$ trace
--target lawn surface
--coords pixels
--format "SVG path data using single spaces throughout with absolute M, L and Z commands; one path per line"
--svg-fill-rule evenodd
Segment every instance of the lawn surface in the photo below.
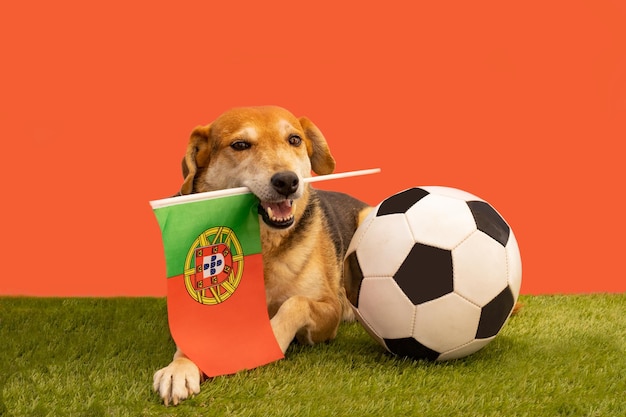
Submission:
M 178 406 L 165 408 L 151 388 L 153 371 L 168 364 L 175 349 L 167 327 L 166 299 L 141 298 L 79 299 L 0 298 L 0 416 L 338 416 L 626 416 L 626 294 L 606 295 L 521 297 L 525 309 L 509 321 L 495 340 L 481 351 L 464 359 L 442 363 L 417 362 L 395 358 L 387 354 L 356 323 L 343 325 L 335 342 L 312 347 L 292 345 L 284 360 L 233 376 L 216 378 L 203 384 L 200 394 Z

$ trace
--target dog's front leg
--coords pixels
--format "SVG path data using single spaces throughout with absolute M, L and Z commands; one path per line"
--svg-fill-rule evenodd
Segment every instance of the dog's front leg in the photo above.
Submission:
M 316 301 L 303 296 L 293 296 L 285 301 L 271 320 L 272 329 L 281 349 L 285 353 L 288 347 L 296 336 L 300 343 L 313 344 L 331 340 L 336 336 L 341 317 L 341 304 L 335 299 Z
M 166 406 L 170 404 L 177 405 L 181 401 L 195 394 L 199 393 L 203 375 L 195 363 L 185 356 L 183 352 L 177 349 L 172 361 L 168 366 L 157 371 L 154 376 L 153 381 L 153 387 L 163 400 Z

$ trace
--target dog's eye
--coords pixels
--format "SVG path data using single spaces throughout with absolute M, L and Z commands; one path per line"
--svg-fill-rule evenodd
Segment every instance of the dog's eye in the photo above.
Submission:
M 251 146 L 252 145 L 248 142 L 242 140 L 238 140 L 230 144 L 230 146 L 231 148 L 237 151 L 242 151 L 250 148 Z
M 289 143 L 293 146 L 299 146 L 302 142 L 302 140 L 300 136 L 296 135 L 291 135 L 289 138 Z

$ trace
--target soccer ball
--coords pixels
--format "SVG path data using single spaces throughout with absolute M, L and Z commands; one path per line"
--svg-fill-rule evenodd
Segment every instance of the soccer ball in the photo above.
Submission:
M 344 264 L 347 294 L 359 321 L 374 338 L 392 354 L 417 359 L 442 360 L 461 358 L 477 351 L 493 340 L 510 316 L 519 295 L 522 272 L 519 248 L 511 228 L 489 203 L 467 192 L 454 188 L 435 186 L 427 186 L 404 190 L 386 199 L 372 210 L 355 232 L 347 252 Z

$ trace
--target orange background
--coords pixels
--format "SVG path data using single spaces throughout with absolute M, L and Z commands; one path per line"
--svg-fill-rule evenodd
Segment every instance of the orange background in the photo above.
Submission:
M 626 292 L 623 267 L 625 224 L 623 140 L 626 136 L 626 7 L 624 1 L 503 1 L 383 2 L 366 3 L 318 1 L 305 6 L 295 2 L 180 2 L 169 4 L 113 1 L 101 2 L 4 2 L 0 9 L 0 130 L 3 150 L 0 156 L 2 265 L 0 294 L 87 296 L 139 295 L 164 296 L 166 291 L 164 259 L 158 226 L 147 201 L 172 195 L 181 184 L 180 162 L 190 131 L 231 107 L 275 103 L 312 119 L 324 133 L 338 162 L 337 172 L 381 166 L 381 175 L 326 182 L 322 187 L 350 192 L 371 204 L 413 185 L 448 185 L 476 193 L 496 207 L 513 227 L 521 247 L 524 271 L 522 293 Z

